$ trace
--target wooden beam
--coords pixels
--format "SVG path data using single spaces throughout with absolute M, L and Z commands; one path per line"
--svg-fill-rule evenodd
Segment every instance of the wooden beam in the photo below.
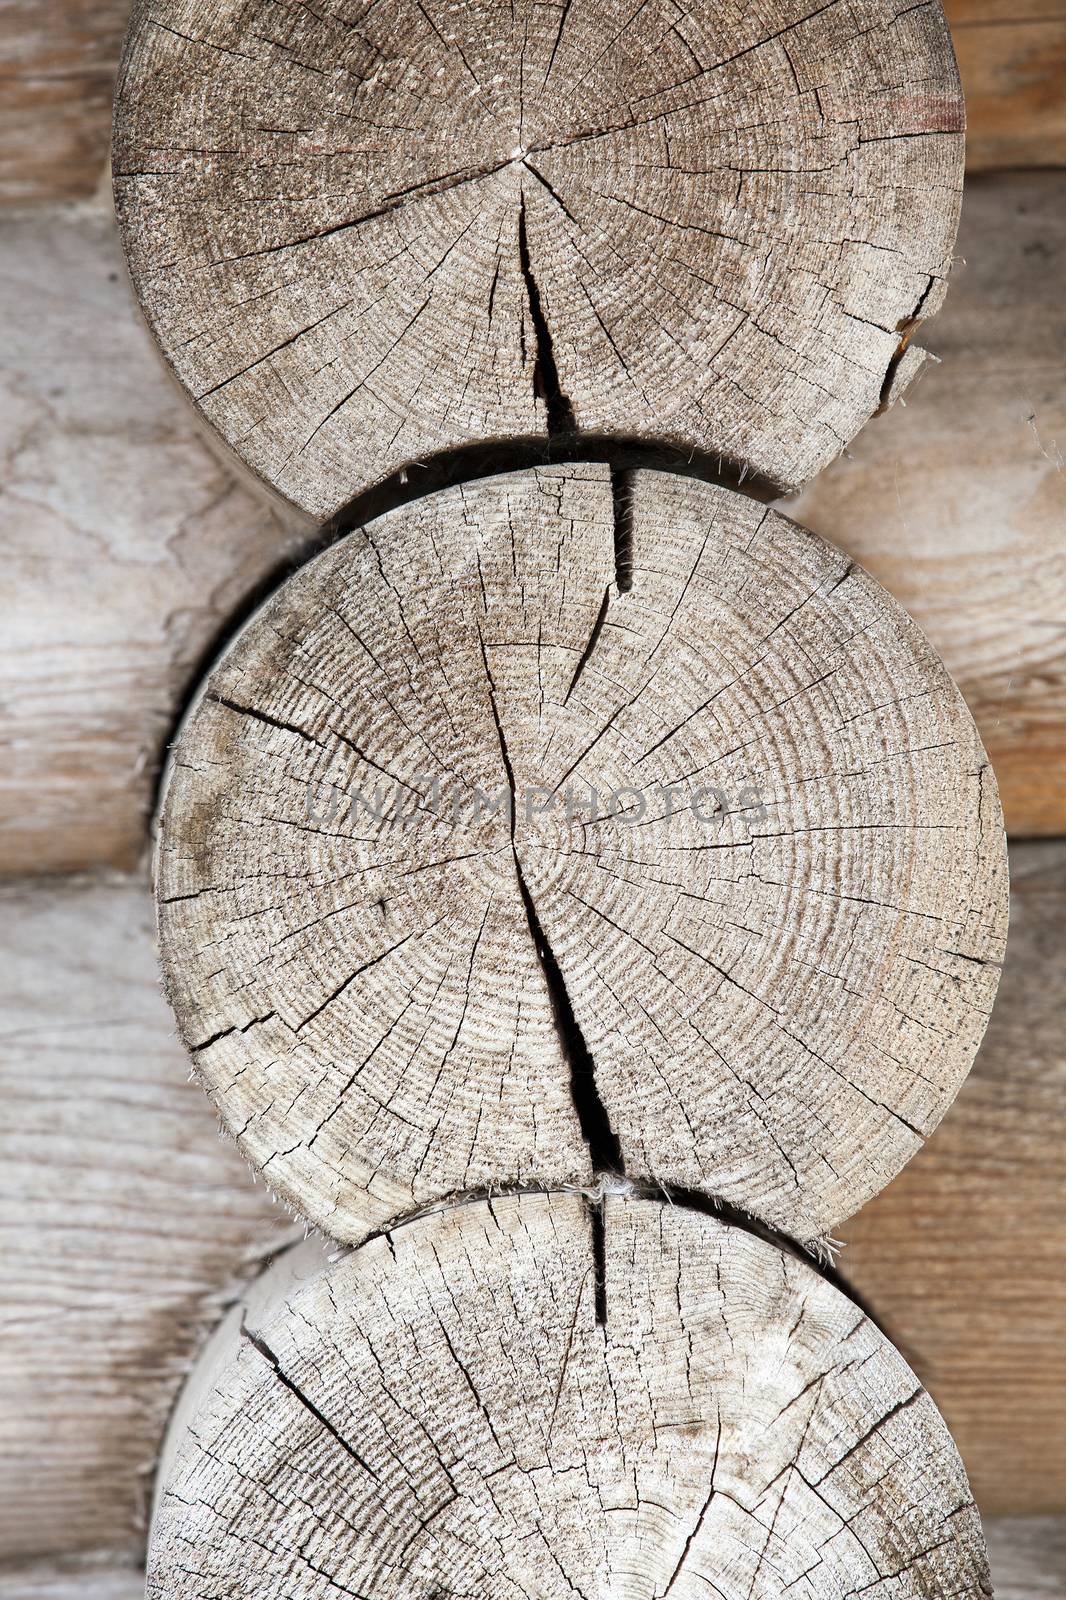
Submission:
M 292 1233 L 230 1145 L 219 1142 L 210 1108 L 194 1083 L 157 984 L 150 897 L 138 880 L 8 884 L 0 890 L 0 1010 L 4 1022 L 0 1053 L 0 1251 L 4 1260 L 3 1301 L 4 1357 L 0 1379 L 0 1566 L 103 1549 L 130 1563 L 140 1558 L 156 1452 L 169 1409 L 192 1356 L 245 1275 Z
M 176 744 L 162 811 L 156 877 L 164 980 L 197 1072 L 245 1154 L 297 1213 L 347 1243 L 423 1204 L 473 1189 L 586 1183 L 606 1171 L 714 1194 L 805 1242 L 823 1238 L 898 1170 L 945 1113 L 976 1052 L 995 993 L 1006 925 L 1006 852 L 995 786 L 964 703 L 923 637 L 888 594 L 838 552 L 746 495 L 677 475 L 574 463 L 484 479 L 409 504 L 342 539 L 278 590 L 216 665 Z
M 0 205 L 24 205 L 88 198 L 104 179 L 110 131 L 112 95 L 130 0 L 8 0 L 0 10 Z
M 5 363 L 0 379 L 0 427 L 3 437 L 0 533 L 7 554 L 0 593 L 4 624 L 0 663 L 0 875 L 133 865 L 142 854 L 162 749 L 204 654 L 261 585 L 299 546 L 299 523 L 279 517 L 207 449 L 192 414 L 165 374 L 134 311 L 110 217 L 86 208 L 7 217 L 0 233 L 0 317 L 5 329 Z
M 966 156 L 968 171 L 1029 167 L 1058 167 L 1066 165 L 1066 5 L 1063 0 L 1039 0 L 1019 7 L 1008 0 L 945 0 L 965 96 L 967 120 Z
M 848 1243 L 839 1263 L 847 1278 L 862 1293 L 908 1356 L 944 1411 L 968 1467 L 979 1505 L 986 1514 L 1062 1513 L 1066 1508 L 1066 1385 L 1062 1384 L 1066 1328 L 1066 1205 L 1066 1037 L 1063 1030 L 1066 986 L 1061 953 L 1066 946 L 1066 841 L 1018 845 L 1012 849 L 1012 926 L 998 1001 L 974 1069 L 943 1126 L 904 1172 L 842 1231 Z
M 959 242 L 960 259 L 942 313 L 931 328 L 928 342 L 944 364 L 927 368 L 904 406 L 868 426 L 843 457 L 785 509 L 842 547 L 880 579 L 923 626 L 968 700 L 997 775 L 1009 832 L 1019 835 L 1066 833 L 1066 469 L 1066 299 L 1061 290 L 1066 264 L 1066 174 L 1014 172 L 969 182 Z

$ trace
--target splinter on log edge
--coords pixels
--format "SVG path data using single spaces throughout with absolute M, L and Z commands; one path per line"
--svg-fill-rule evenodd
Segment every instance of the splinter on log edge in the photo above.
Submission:
M 266 482 L 319 519 L 330 518 L 361 492 L 441 453 L 493 441 L 519 441 L 573 456 L 575 441 L 617 436 L 717 461 L 790 489 L 826 466 L 922 363 L 912 333 L 941 303 L 956 233 L 963 175 L 963 104 L 940 0 L 834 0 L 754 6 L 615 0 L 444 4 L 434 0 L 308 6 L 287 0 L 141 0 L 132 20 L 116 101 L 113 168 L 119 221 L 136 291 L 164 355 L 208 422 Z
M 807 1265 L 750 1234 L 683 1207 L 616 1196 L 607 1200 L 604 1314 L 597 1314 L 588 1212 L 580 1196 L 540 1193 L 449 1207 L 380 1235 L 297 1288 L 258 1285 L 255 1306 L 232 1318 L 182 1400 L 163 1461 L 149 1558 L 148 1600 L 196 1600 L 205 1594 L 243 1600 L 449 1600 L 474 1596 L 503 1600 L 708 1600 L 823 1600 L 827 1596 L 985 1599 L 991 1591 L 981 1529 L 962 1466 L 942 1419 L 906 1364 L 862 1312 Z
M 800 1241 L 821 1240 L 893 1176 L 940 1121 L 973 1060 L 995 994 L 1007 922 L 1005 844 L 995 784 L 964 702 L 918 628 L 873 580 L 817 537 L 742 494 L 669 474 L 560 464 L 441 491 L 352 532 L 287 582 L 241 632 L 210 676 L 178 739 L 165 791 L 155 871 L 166 988 L 197 1072 L 245 1155 L 292 1209 L 346 1243 L 416 1208 L 463 1192 L 589 1184 L 606 1173 L 720 1198 Z

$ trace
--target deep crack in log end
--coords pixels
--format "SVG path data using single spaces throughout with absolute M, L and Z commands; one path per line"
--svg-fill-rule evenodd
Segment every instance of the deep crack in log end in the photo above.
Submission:
M 117 100 L 113 173 L 120 226 L 137 293 L 164 354 L 208 421 L 267 483 L 322 521 L 353 496 L 438 453 L 505 439 L 627 435 L 687 452 L 722 452 L 788 488 L 804 482 L 840 452 L 877 407 L 903 322 L 924 294 L 930 315 L 951 265 L 963 169 L 961 92 L 940 5 L 863 0 L 742 14 L 702 1 L 680 17 L 662 0 L 632 9 L 615 0 L 458 7 L 388 0 L 357 18 L 277 4 L 207 6 L 204 0 L 144 0 L 133 22 Z
M 156 883 L 166 987 L 197 1071 L 245 1155 L 296 1211 L 343 1241 L 453 1193 L 593 1183 L 607 1173 L 713 1195 L 800 1241 L 821 1239 L 894 1175 L 941 1118 L 972 1061 L 995 993 L 1006 922 L 1006 858 L 996 789 L 968 712 L 926 640 L 891 599 L 837 551 L 744 495 L 665 474 L 572 463 L 456 486 L 355 530 L 281 587 L 220 661 L 176 748 L 162 816 Z
M 963 1469 L 939 1414 L 899 1355 L 856 1307 L 803 1264 L 749 1235 L 685 1208 L 612 1196 L 605 1201 L 606 1317 L 599 1318 L 587 1213 L 577 1195 L 518 1196 L 435 1212 L 371 1242 L 293 1291 L 259 1292 L 260 1310 L 194 1379 L 203 1401 L 181 1420 L 161 1484 L 149 1555 L 148 1600 L 189 1600 L 206 1593 L 270 1600 L 389 1600 L 491 1595 L 502 1600 L 622 1600 L 772 1600 L 783 1593 L 984 1597 L 990 1592 L 983 1540 Z

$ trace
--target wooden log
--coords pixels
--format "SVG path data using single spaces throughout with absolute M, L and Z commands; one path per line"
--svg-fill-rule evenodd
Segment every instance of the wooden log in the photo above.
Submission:
M 192 415 L 165 378 L 132 304 L 111 217 L 80 208 L 8 217 L 0 234 L 0 320 L 5 328 L 4 370 L 0 378 L 0 534 L 6 551 L 0 601 L 4 621 L 0 664 L 0 875 L 133 866 L 143 854 L 162 750 L 205 653 L 257 589 L 301 548 L 300 528 L 249 494 L 206 448 Z
M 806 1241 L 827 1234 L 904 1164 L 943 1115 L 975 1054 L 995 991 L 1006 920 L 1005 851 L 995 786 L 965 706 L 927 643 L 893 600 L 838 552 L 744 495 L 690 479 L 585 466 L 543 468 L 441 492 L 360 529 L 305 568 L 249 624 L 213 672 L 179 740 L 166 792 L 156 876 L 165 981 L 196 1070 L 242 1150 L 289 1206 L 343 1241 L 432 1200 L 470 1189 L 587 1182 L 604 1169 L 714 1193 Z
M 1062 1025 L 1066 1003 L 1066 843 L 1051 841 L 1011 847 L 1011 937 L 997 1004 L 974 1070 L 940 1131 L 909 1167 L 845 1229 L 841 1267 L 912 1362 L 942 1409 L 963 1454 L 982 1513 L 1020 1515 L 1066 1510 L 1066 1387 L 1062 1382 L 1066 1329 L 1066 1205 L 1066 1039 Z
M 153 950 L 151 898 L 141 880 L 4 885 L 0 891 L 0 1098 L 0 1254 L 4 1260 L 1 1321 L 5 1354 L 0 1369 L 0 1572 L 101 1550 L 116 1564 L 142 1561 L 147 1504 L 158 1445 L 173 1399 L 200 1344 L 246 1276 L 293 1232 L 230 1146 L 220 1143 L 202 1095 L 193 1083 L 158 986 Z M 78 1577 L 55 1574 L 56 1590 L 98 1600 L 92 1572 L 79 1569 Z M 4 1594 L 23 1600 L 39 1592 L 20 1576 Z M 112 1599 L 101 1576 L 99 1600 Z
M 0 18 L 0 205 L 21 205 L 89 198 L 104 179 L 110 132 L 112 95 L 130 0 L 6 0 Z
M 102 1561 L 65 1565 L 41 1564 L 0 1571 L 0 1600 L 144 1600 L 144 1567 L 115 1565 L 106 1559 Z
M 619 435 L 719 457 L 791 487 L 823 467 L 920 364 L 908 336 L 940 304 L 955 235 L 963 158 L 961 91 L 939 0 L 919 6 L 888 0 L 740 12 L 701 0 L 680 17 L 666 4 L 628 8 L 616 0 L 459 7 L 394 0 L 354 16 L 341 5 L 255 8 L 195 0 L 143 0 L 134 17 L 118 89 L 113 175 L 123 236 L 138 294 L 164 354 L 202 412 L 249 465 L 305 510 L 327 519 L 363 490 L 433 454 L 490 441 L 525 439 L 565 448 L 575 436 Z
M 968 701 L 997 775 L 1009 832 L 1022 836 L 1066 832 L 1066 555 L 1061 532 L 1066 522 L 1066 306 L 1060 288 L 1066 266 L 1066 174 L 1014 173 L 969 182 L 951 296 L 929 339 L 943 366 L 929 365 L 913 401 L 866 429 L 843 458 L 785 510 L 838 544 L 882 581 L 924 627 Z
M 967 168 L 972 171 L 1028 167 L 1061 167 L 1066 165 L 1066 5 L 1063 0 L 1044 0 L 1035 8 L 1011 6 L 1010 0 L 946 0 L 945 8 L 950 24 L 966 101 L 967 127 Z
M 1066 1600 L 1066 1517 L 1022 1517 L 997 1519 L 986 1526 L 998 1600 Z
M 859 1309 L 800 1260 L 703 1214 L 654 1202 L 608 1196 L 604 1210 L 605 1282 L 599 1298 L 593 1222 L 581 1196 L 536 1194 L 445 1209 L 375 1238 L 242 1327 L 164 1472 L 149 1557 L 148 1600 L 189 1600 L 202 1594 L 301 1600 L 342 1593 L 368 1600 L 490 1594 L 503 1600 L 603 1594 L 688 1600 L 868 1593 L 984 1597 L 990 1592 L 980 1525 L 959 1459 L 934 1406 L 898 1355 Z
M 1066 1600 L 1066 1518 L 999 1518 L 983 1523 L 997 1600 Z M 97 1567 L 57 1568 L 45 1566 L 0 1573 L 0 1597 L 4 1600 L 144 1600 L 144 1571 L 131 1568 Z

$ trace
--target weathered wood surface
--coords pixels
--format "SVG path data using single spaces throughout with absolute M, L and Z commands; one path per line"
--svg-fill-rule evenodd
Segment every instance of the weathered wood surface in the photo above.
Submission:
M 90 197 L 103 176 L 111 124 L 111 95 L 129 9 L 128 0 L 11 0 L 0 14 L 0 205 L 49 202 Z M 968 169 L 1066 165 L 1066 83 L 1066 17 L 1061 0 L 1044 0 L 1032 16 L 1020 15 L 1003 0 L 945 0 L 966 101 L 966 159 Z
M 842 1232 L 849 1242 L 840 1262 L 843 1272 L 875 1308 L 940 1405 L 963 1453 L 979 1503 L 986 1512 L 1020 1514 L 1066 1510 L 1066 1277 L 1066 1029 L 1066 971 L 1066 841 L 1012 848 L 1012 924 L 1005 969 L 995 1010 L 974 1070 L 939 1132 L 894 1183 Z
M 335 545 L 283 586 L 223 657 L 180 736 L 166 790 L 156 870 L 167 988 L 197 1071 L 248 1158 L 297 1212 L 342 1241 L 456 1191 L 585 1182 L 604 1169 L 715 1193 L 804 1241 L 823 1237 L 899 1170 L 943 1115 L 975 1055 L 994 996 L 1006 925 L 1006 858 L 996 788 L 965 705 L 926 642 L 890 597 L 839 553 L 749 497 L 676 475 L 554 466 L 450 489 L 384 516 Z
M 835 0 L 812 10 L 785 0 L 771 14 L 695 1 L 681 14 L 665 0 L 633 8 L 619 0 L 465 5 L 389 0 L 352 19 L 342 9 L 146 0 L 136 10 L 118 87 L 113 168 L 123 237 L 145 313 L 176 373 L 221 435 L 266 480 L 317 517 L 328 518 L 362 489 L 430 454 L 487 440 L 615 434 L 729 458 L 788 487 L 803 482 L 837 454 L 888 393 L 897 393 L 921 362 L 901 338 L 938 308 L 953 247 L 963 166 L 962 102 L 940 0 Z
M 0 205 L 85 198 L 93 194 L 103 178 L 109 143 L 112 95 L 130 0 L 6 0 L 0 11 Z
M 108 1556 L 104 1555 L 98 1560 L 66 1565 L 28 1565 L 0 1571 L 0 1600 L 144 1600 L 145 1574 L 141 1565 L 114 1565 Z
M 205 447 L 187 405 L 166 377 L 132 304 L 111 220 L 103 214 L 83 208 L 5 218 L 0 229 L 0 320 L 4 329 L 4 369 L 0 376 L 0 533 L 5 556 L 0 587 L 0 874 L 72 870 L 97 865 L 132 866 L 143 852 L 161 748 L 203 653 L 254 590 L 294 547 L 292 528 L 245 490 Z
M 4 1126 L 2 1136 L 5 1367 L 0 1392 L 0 1566 L 104 1546 L 136 1560 L 145 1531 L 141 1517 L 165 1419 L 189 1358 L 242 1261 L 269 1248 L 281 1223 L 232 1151 L 221 1144 L 156 989 L 147 891 L 135 882 L 99 885 L 8 885 L 3 892 Z M 1061 1024 L 1066 913 L 1066 845 L 1014 846 L 1015 924 L 997 1007 L 974 1073 L 936 1139 L 849 1229 L 842 1269 L 872 1301 L 948 1416 L 985 1513 L 1036 1505 L 1061 1512 L 1066 1505 L 1066 1425 L 1061 1378 L 1066 1316 L 1060 1265 L 1066 1245 L 1062 1198 L 1066 1185 L 1066 1045 Z M 0 1578 L 4 1600 L 26 1600 L 19 1577 Z
M 1063 0 L 1041 0 L 1038 5 L 1018 7 L 1009 0 L 945 0 L 965 96 L 967 123 L 967 168 L 972 171 L 1001 168 L 1066 166 L 1066 5 Z
M 1066 1600 L 1066 1519 L 1050 1517 L 1038 1518 L 1003 1518 L 986 1521 L 985 1528 L 997 1600 Z
M 929 344 L 944 364 L 928 366 L 906 403 L 867 428 L 843 458 L 785 510 L 835 542 L 877 576 L 923 626 L 968 700 L 997 775 L 1009 832 L 1021 835 L 1066 833 L 1066 294 L 1066 173 L 999 175 L 969 182 L 959 242 L 961 256 L 943 314 L 930 331 Z
M 231 1147 L 218 1141 L 210 1109 L 193 1083 L 157 983 L 150 896 L 139 881 L 6 885 L 0 891 L 0 1012 L 4 1024 L 0 1042 L 0 1254 L 5 1262 L 0 1311 L 0 1566 L 100 1548 L 134 1562 L 143 1548 L 144 1517 L 158 1445 L 171 1403 L 197 1346 L 241 1277 L 293 1231 Z
M 1 377 L 5 648 L 0 655 L 0 873 L 131 864 L 141 854 L 159 754 L 203 652 L 245 597 L 299 544 L 207 452 L 132 310 L 111 228 L 102 216 L 51 212 L 5 221 L 0 232 L 0 306 L 7 335 L 7 372 Z M 843 460 L 789 509 L 857 557 L 916 615 L 969 701 L 997 774 L 1009 830 L 1018 834 L 1066 832 L 1066 553 L 1066 477 L 1057 464 L 1066 451 L 1066 314 L 1057 287 L 1066 259 L 1066 178 L 1012 174 L 970 183 L 961 239 L 965 259 L 935 330 L 945 364 L 924 373 L 908 404 L 871 424 Z
M 985 1519 L 984 1523 L 996 1600 L 1066 1600 L 1066 1519 Z M 138 1568 L 62 1569 L 43 1567 L 0 1572 L 0 1597 L 4 1600 L 144 1600 L 144 1572 Z
M 887 1590 L 902 1600 L 939 1593 L 978 1598 L 989 1592 L 983 1539 L 962 1466 L 941 1419 L 901 1358 L 857 1307 L 804 1263 L 706 1214 L 660 1202 L 609 1196 L 595 1218 L 582 1196 L 537 1194 L 450 1207 L 367 1242 L 236 1334 L 236 1347 L 179 1446 L 158 1504 L 149 1553 L 148 1600 L 186 1600 L 238 1590 L 259 1600 L 314 1600 L 338 1593 L 384 1600 L 487 1594 L 505 1600 L 595 1595 L 752 1600 Z

